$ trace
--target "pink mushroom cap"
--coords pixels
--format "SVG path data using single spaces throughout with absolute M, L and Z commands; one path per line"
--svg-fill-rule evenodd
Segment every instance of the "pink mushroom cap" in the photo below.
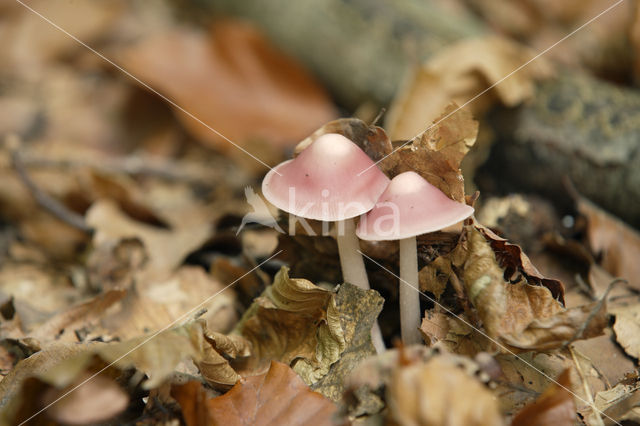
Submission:
M 392 240 L 398 240 L 436 231 L 462 221 L 473 214 L 474 209 L 468 205 L 451 200 L 441 191 L 414 172 L 409 171 L 400 174 L 393 178 L 373 209 L 360 221 L 356 233 L 360 239 L 373 241 Z
M 267 173 L 262 183 L 262 192 L 266 199 L 280 209 L 300 217 L 324 221 L 336 221 L 356 217 L 372 209 L 381 194 L 389 184 L 389 179 L 376 167 L 374 163 L 358 146 L 342 135 L 336 134 L 324 134 L 314 141 L 294 159 L 283 162 Z

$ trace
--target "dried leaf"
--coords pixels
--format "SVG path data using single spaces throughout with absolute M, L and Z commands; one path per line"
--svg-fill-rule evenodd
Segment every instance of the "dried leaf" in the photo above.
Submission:
M 197 365 L 204 379 L 215 388 L 226 390 L 236 384 L 240 377 L 232 367 L 229 362 L 229 358 L 234 359 L 241 357 L 246 357 L 251 355 L 251 343 L 243 337 L 238 335 L 225 335 L 210 331 L 203 324 L 203 334 L 204 339 L 198 339 L 202 356 Z
M 396 367 L 387 391 L 388 420 L 396 424 L 449 425 L 504 425 L 497 401 L 489 390 L 475 378 L 459 367 L 454 360 L 445 356 L 435 356 L 425 362 L 420 362 Z
M 540 426 L 552 424 L 561 426 L 566 425 L 574 425 L 576 421 L 576 408 L 574 402 L 572 393 L 570 392 L 571 384 L 569 370 L 565 370 L 557 379 L 558 384 L 553 384 L 533 403 L 528 405 L 517 414 L 512 421 L 512 426 Z
M 450 277 L 454 273 L 452 269 L 450 260 L 442 256 L 439 256 L 420 270 L 419 273 L 419 284 L 420 290 L 432 293 L 437 301 L 445 290 Z
M 17 396 L 24 381 L 30 377 L 35 376 L 43 375 L 48 371 L 56 368 L 61 362 L 74 357 L 88 350 L 89 345 L 83 344 L 74 344 L 66 343 L 54 343 L 46 348 L 19 362 L 0 382 L 0 407 L 4 407 L 13 399 Z
M 81 329 L 90 330 L 97 325 L 107 310 L 127 295 L 125 290 L 111 290 L 80 304 L 71 307 L 57 314 L 27 335 L 43 344 L 52 340 L 77 342 L 78 338 L 75 332 Z
M 237 384 L 225 395 L 206 400 L 203 396 L 203 391 L 193 384 L 173 387 L 172 394 L 180 403 L 187 426 L 224 424 L 232 426 L 249 424 L 258 425 L 284 424 L 289 425 L 333 425 L 332 418 L 337 406 L 319 394 L 310 390 L 291 368 L 285 364 L 273 361 L 265 374 L 249 377 Z
M 42 25 L 42 18 L 25 10 L 17 10 L 21 13 L 13 14 L 12 19 L 7 20 L 0 33 L 2 38 L 12 44 L 13 48 L 0 50 L 0 61 L 13 67 L 35 69 L 44 66 L 44 62 L 71 52 L 82 49 L 74 40 L 62 32 L 48 25 Z M 51 1 L 45 1 L 39 0 L 28 5 L 89 44 L 97 37 L 104 33 L 120 14 L 123 5 L 121 1 L 110 2 L 102 0 L 92 2 L 82 1 L 72 4 L 63 0 Z
M 98 247 L 104 244 L 111 248 L 124 239 L 138 238 L 144 244 L 149 256 L 149 263 L 146 267 L 155 274 L 162 275 L 170 272 L 180 264 L 188 254 L 203 244 L 211 234 L 212 230 L 210 223 L 188 223 L 177 229 L 171 231 L 155 227 L 133 220 L 127 216 L 111 201 L 105 200 L 94 203 L 86 215 L 87 224 L 95 229 L 93 244 Z
M 467 227 L 469 257 L 464 265 L 464 283 L 470 301 L 476 308 L 488 335 L 498 340 L 513 350 L 546 350 L 559 347 L 573 340 L 583 339 L 600 335 L 607 322 L 605 303 L 597 302 L 575 308 L 565 309 L 548 288 L 529 283 L 524 275 L 517 277 L 514 283 L 505 281 L 505 272 L 499 265 L 492 248 L 481 232 L 472 227 Z
M 82 425 L 106 422 L 126 409 L 129 404 L 129 395 L 111 379 L 103 376 L 97 376 L 92 378 L 70 394 L 66 395 L 66 389 L 60 390 L 49 388 L 43 396 L 43 402 L 46 406 L 64 395 L 65 396 L 47 410 L 47 414 L 60 423 L 74 425 Z M 89 378 L 88 374 L 76 380 L 80 383 Z
M 460 202 L 464 202 L 464 181 L 460 168 L 461 161 L 470 148 L 475 142 L 478 130 L 478 122 L 474 120 L 469 112 L 464 110 L 456 110 L 456 105 L 448 105 L 441 116 L 441 118 L 448 116 L 446 120 L 436 119 L 433 123 L 438 123 L 421 134 L 410 143 L 399 149 L 380 163 L 380 167 L 388 176 L 392 177 L 406 171 L 412 171 L 416 172 L 451 198 Z
M 312 385 L 312 389 L 337 402 L 341 399 L 345 388 L 345 378 L 363 361 L 376 353 L 371 340 L 371 330 L 381 310 L 384 299 L 374 290 L 364 290 L 348 283 L 341 285 L 335 297 L 336 309 L 344 335 L 345 348 L 337 362 L 331 365 L 328 374 Z
M 291 279 L 288 275 L 288 269 L 283 267 L 276 276 L 274 281 L 246 312 L 235 331 L 243 336 L 251 342 L 253 354 L 249 359 L 232 362 L 233 367 L 244 374 L 259 373 L 265 371 L 271 361 L 276 360 L 292 365 L 308 384 L 313 384 L 328 373 L 329 367 L 339 359 L 346 346 L 345 338 L 335 300 L 335 294 L 319 287 L 304 279 Z
M 640 233 L 617 218 L 601 209 L 584 197 L 578 197 L 577 202 L 578 211 L 587 218 L 587 235 L 590 246 L 593 252 L 602 255 L 601 266 L 615 277 L 621 277 L 627 279 L 633 288 L 640 289 L 640 264 L 637 260 L 640 256 Z
M 172 274 L 161 278 L 150 278 L 145 274 L 133 274 L 137 284 L 131 288 L 121 303 L 114 307 L 102 317 L 101 326 L 104 332 L 122 340 L 134 338 L 147 333 L 161 329 L 179 319 L 199 304 L 202 304 L 201 309 L 207 309 L 202 317 L 211 331 L 226 332 L 234 325 L 237 318 L 234 305 L 235 301 L 235 294 L 231 288 L 221 292 L 225 285 L 206 273 L 201 267 L 183 266 Z
M 183 108 L 236 143 L 245 144 L 251 140 L 265 141 L 280 148 L 295 143 L 335 116 L 335 111 L 326 93 L 303 68 L 272 46 L 254 26 L 239 21 L 219 20 L 214 24 L 210 35 L 182 27 L 176 27 L 150 37 L 122 53 L 124 66 L 138 77 L 172 99 Z M 186 127 L 196 138 L 224 150 L 234 150 L 233 146 L 211 130 L 179 111 L 178 116 Z
M 640 418 L 640 384 L 637 379 L 637 374 L 635 379 L 627 380 L 623 381 L 610 389 L 598 392 L 594 399 L 594 404 L 597 409 L 601 411 L 607 416 L 619 422 L 625 420 L 637 423 Z M 592 410 L 585 419 L 588 425 L 602 424 L 600 422 L 603 416 L 596 417 Z
M 433 120 L 452 102 L 463 104 L 535 56 L 537 52 L 504 38 L 496 36 L 485 37 L 465 40 L 446 48 L 432 57 L 406 81 L 403 88 L 394 101 L 387 116 L 387 126 L 392 139 L 409 139 L 424 131 Z M 537 62 L 496 85 L 491 91 L 496 97 L 486 96 L 469 105 L 475 115 L 479 115 L 498 99 L 503 104 L 512 107 L 528 99 L 534 94 L 535 81 L 550 75 L 550 65 L 545 62 Z
M 615 333 L 617 342 L 622 346 L 627 354 L 637 359 L 640 359 L 640 304 L 636 304 L 624 307 L 616 307 L 609 312 L 615 316 L 615 322 L 613 326 Z
M 509 243 L 506 239 L 499 237 L 488 228 L 477 223 L 474 225 L 490 243 L 493 250 L 500 265 L 505 271 L 504 276 L 505 280 L 510 280 L 515 278 L 519 273 L 523 274 L 528 282 L 537 285 L 544 286 L 550 290 L 554 298 L 564 304 L 564 286 L 559 280 L 545 278 L 531 262 L 527 256 L 518 245 Z

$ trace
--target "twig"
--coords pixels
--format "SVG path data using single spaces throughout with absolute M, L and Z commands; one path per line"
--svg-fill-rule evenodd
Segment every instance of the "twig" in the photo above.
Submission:
M 370 126 L 375 126 L 386 112 L 386 107 L 385 109 L 384 107 L 380 109 L 378 113 L 375 117 L 370 124 Z
M 220 167 L 214 167 L 210 169 L 198 168 L 194 170 L 185 170 L 185 168 L 169 161 L 159 161 L 148 158 L 136 156 L 113 158 L 104 158 L 99 161 L 85 160 L 55 160 L 24 156 L 21 159 L 24 165 L 30 167 L 55 168 L 70 168 L 87 167 L 109 173 L 133 175 L 144 175 L 157 177 L 172 182 L 177 182 L 196 183 L 200 185 L 205 185 L 209 182 L 214 182 L 220 174 L 212 172 Z
M 627 280 L 620 278 L 615 278 L 609 285 L 607 289 L 601 298 L 589 314 L 586 320 L 574 334 L 574 336 L 565 343 L 561 348 L 567 348 L 572 342 L 582 338 L 584 333 L 592 319 L 595 317 L 602 308 L 604 304 L 607 300 L 608 295 L 616 283 L 627 282 Z
M 10 151 L 12 165 L 21 180 L 29 190 L 39 205 L 57 218 L 73 227 L 90 234 L 93 233 L 93 229 L 87 225 L 83 217 L 72 211 L 54 198 L 40 189 L 28 174 L 20 157 L 19 150 L 19 142 L 15 135 L 9 135 L 6 140 L 7 145 Z
M 579 375 L 582 382 L 586 398 L 595 416 L 596 420 L 596 424 L 599 426 L 604 426 L 604 423 L 599 411 L 595 405 L 594 402 L 590 387 L 580 365 L 578 360 L 572 347 L 568 345 L 568 349 L 570 353 Z

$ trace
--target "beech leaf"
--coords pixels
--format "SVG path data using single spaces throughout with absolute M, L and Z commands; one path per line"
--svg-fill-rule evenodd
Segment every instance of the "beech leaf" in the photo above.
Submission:
M 230 426 L 251 424 L 256 426 L 277 424 L 288 425 L 333 425 L 332 418 L 337 408 L 333 403 L 318 393 L 312 391 L 289 366 L 280 362 L 272 361 L 268 371 L 263 374 L 245 378 L 224 395 L 207 400 L 199 383 L 192 382 L 185 385 L 173 387 L 172 394 L 180 404 L 187 426 L 224 424 Z

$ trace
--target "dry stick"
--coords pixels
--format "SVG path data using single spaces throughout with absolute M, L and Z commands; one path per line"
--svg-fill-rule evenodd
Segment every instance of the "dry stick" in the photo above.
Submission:
M 615 285 L 621 282 L 627 283 L 628 281 L 622 278 L 615 278 L 609 285 L 607 289 L 601 298 L 589 314 L 587 318 L 583 323 L 576 331 L 573 337 L 563 344 L 562 349 L 566 348 L 573 342 L 582 338 L 584 333 L 591 321 L 598 313 L 606 302 L 608 295 L 612 289 Z
M 582 382 L 586 398 L 593 412 L 596 417 L 596 422 L 597 426 L 604 426 L 604 422 L 597 408 L 594 403 L 590 387 L 572 347 L 569 345 L 568 349 L 570 353 L 577 370 Z
M 75 168 L 86 167 L 108 173 L 135 175 L 141 175 L 157 177 L 172 182 L 182 182 L 189 183 L 206 184 L 207 180 L 213 180 L 221 174 L 212 172 L 210 169 L 206 169 L 198 167 L 184 168 L 174 162 L 165 160 L 161 161 L 138 156 L 134 156 L 100 159 L 100 161 L 87 160 L 72 160 L 64 159 L 58 160 L 27 156 L 23 155 L 20 159 L 22 164 L 27 167 L 54 168 Z
M 93 229 L 86 224 L 84 217 L 70 210 L 57 200 L 40 189 L 31 178 L 28 174 L 21 160 L 20 155 L 16 148 L 11 151 L 11 159 L 13 167 L 22 181 L 32 194 L 39 205 L 57 218 L 73 227 L 90 234 L 93 233 Z

